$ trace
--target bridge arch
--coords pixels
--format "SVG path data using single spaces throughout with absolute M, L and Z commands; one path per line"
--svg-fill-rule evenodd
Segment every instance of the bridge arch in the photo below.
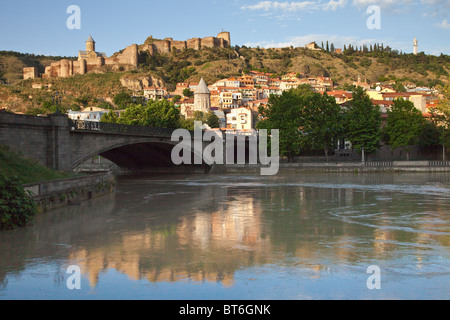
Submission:
M 183 168 L 172 163 L 171 155 L 172 149 L 179 143 L 166 137 L 162 138 L 154 137 L 133 137 L 120 135 L 106 134 L 97 134 L 90 132 L 72 132 L 71 137 L 72 161 L 72 169 L 74 169 L 84 162 L 98 155 L 99 155 L 111 161 L 123 169 L 128 169 L 134 171 L 144 170 L 158 168 Z M 211 168 L 205 163 L 196 167 L 202 167 L 206 173 Z M 192 149 L 192 159 L 195 155 L 199 155 L 197 151 Z M 189 166 L 194 168 L 194 165 Z

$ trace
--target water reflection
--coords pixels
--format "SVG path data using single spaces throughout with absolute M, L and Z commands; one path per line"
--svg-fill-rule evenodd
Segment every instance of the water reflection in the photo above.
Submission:
M 337 272 L 349 275 L 375 262 L 395 274 L 428 276 L 448 274 L 450 237 L 450 175 L 335 175 L 320 175 L 263 177 L 215 176 L 180 176 L 159 178 L 133 177 L 121 180 L 116 195 L 105 197 L 82 205 L 54 211 L 38 217 L 33 225 L 23 229 L 0 234 L 0 281 L 7 292 L 9 278 L 37 265 L 57 264 L 59 272 L 69 265 L 78 264 L 91 287 L 96 288 L 109 270 L 115 270 L 132 280 L 150 282 L 216 283 L 229 288 L 239 284 L 235 273 L 255 267 L 280 268 L 291 268 L 311 279 L 317 279 Z

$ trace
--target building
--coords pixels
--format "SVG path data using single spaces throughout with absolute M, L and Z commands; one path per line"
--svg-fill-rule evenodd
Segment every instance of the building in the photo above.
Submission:
M 310 50 L 314 50 L 318 51 L 322 49 L 314 42 L 312 42 L 310 43 L 305 45 L 305 48 Z
M 415 37 L 413 43 L 414 48 L 413 51 L 414 55 L 417 55 L 418 53 L 418 41 Z
M 233 109 L 226 115 L 227 119 L 227 128 L 235 129 L 240 130 L 251 130 L 254 128 L 252 111 L 251 110 L 244 107 L 241 108 Z
M 155 100 L 160 100 L 167 99 L 168 97 L 167 87 L 162 88 L 156 87 L 147 87 L 145 88 L 144 89 L 144 96 L 146 99 Z
M 339 104 L 343 104 L 353 99 L 353 93 L 348 91 L 340 90 L 336 90 L 334 91 L 327 92 L 328 95 L 331 96 L 335 97 L 337 103 Z
M 100 122 L 101 118 L 106 114 L 110 112 L 110 110 L 94 107 L 90 107 L 86 108 L 81 111 L 74 111 L 70 110 L 68 111 L 68 115 L 69 119 L 76 120 L 85 121 Z
M 106 66 L 118 69 L 120 67 L 135 69 L 138 67 L 138 46 L 134 44 L 126 48 L 120 53 L 116 54 L 109 58 L 104 53 L 96 51 L 95 42 L 91 35 L 86 42 L 86 50 L 80 50 L 78 54 L 78 59 L 77 61 L 66 59 L 56 62 L 45 68 L 44 78 L 69 77 L 79 74 L 83 75 L 101 67 Z M 32 78 L 31 70 L 28 68 L 23 68 L 24 78 Z M 35 73 L 33 76 L 36 77 Z
M 24 80 L 31 79 L 35 79 L 39 77 L 38 70 L 36 67 L 26 67 L 28 68 L 23 68 L 23 78 Z
M 205 113 L 211 111 L 211 93 L 203 78 L 202 78 L 197 87 L 194 93 L 194 108 L 193 106 L 194 111 L 200 111 Z
M 368 84 L 366 79 L 364 82 L 361 80 L 361 76 L 358 76 L 358 78 L 356 82 L 353 82 L 353 85 L 357 87 L 361 87 L 366 90 L 370 90 L 371 88 L 369 84 Z

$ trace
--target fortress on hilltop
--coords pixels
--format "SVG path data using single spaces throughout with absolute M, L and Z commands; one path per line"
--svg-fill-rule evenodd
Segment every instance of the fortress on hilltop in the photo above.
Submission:
M 78 60 L 74 60 L 64 59 L 54 63 L 45 68 L 45 74 L 39 75 L 37 67 L 31 67 L 23 68 L 23 76 L 24 80 L 33 79 L 40 77 L 45 78 L 70 77 L 78 74 L 83 75 L 104 66 L 108 66 L 117 70 L 121 67 L 127 70 L 132 69 L 138 69 L 139 53 L 147 51 L 151 54 L 157 53 L 169 53 L 175 50 L 179 50 L 190 49 L 199 50 L 205 47 L 210 48 L 224 48 L 231 45 L 230 32 L 220 32 L 217 37 L 195 38 L 184 41 L 175 41 L 171 38 L 167 38 L 163 40 L 154 39 L 151 35 L 142 46 L 134 44 L 108 58 L 105 53 L 96 51 L 96 43 L 90 35 L 86 42 L 86 50 L 80 50 L 78 53 Z
M 162 53 L 169 53 L 175 50 L 179 50 L 190 49 L 199 50 L 204 47 L 211 48 L 224 48 L 231 45 L 231 38 L 229 32 L 220 32 L 217 37 L 194 38 L 184 41 L 174 41 L 173 38 L 166 38 L 163 40 L 155 39 L 151 36 L 145 41 L 144 45 L 140 46 L 141 51 L 149 51 L 150 54 L 154 54 L 155 52 Z
M 94 39 L 90 36 L 86 42 L 86 50 L 80 50 L 78 53 L 78 60 L 76 61 L 65 59 L 56 62 L 45 68 L 45 73 L 41 75 L 44 78 L 69 77 L 78 74 L 83 75 L 103 66 L 110 66 L 118 69 L 121 66 L 131 69 L 136 69 L 138 66 L 138 46 L 134 44 L 126 48 L 120 53 L 116 54 L 111 57 L 107 57 L 105 53 L 101 52 L 97 52 Z M 29 79 L 34 79 L 39 77 L 37 68 L 33 67 L 23 68 L 23 74 L 24 80 Z

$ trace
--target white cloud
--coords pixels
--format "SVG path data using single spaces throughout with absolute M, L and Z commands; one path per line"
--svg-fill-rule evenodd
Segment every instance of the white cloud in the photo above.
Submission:
M 434 17 L 435 17 L 439 16 L 444 17 L 448 16 L 450 13 L 450 1 L 448 0 L 421 0 L 422 4 L 427 6 L 428 11 L 432 13 L 428 14 Z
M 353 5 L 354 5 L 361 8 L 366 8 L 371 5 L 377 5 L 384 9 L 391 8 L 395 6 L 403 6 L 411 4 L 413 4 L 414 0 L 353 0 Z
M 305 45 L 314 41 L 320 46 L 321 46 L 322 41 L 325 45 L 328 40 L 330 46 L 332 42 L 336 48 L 342 48 L 347 45 L 351 44 L 355 46 L 361 46 L 367 44 L 379 43 L 379 41 L 375 39 L 359 39 L 354 36 L 341 36 L 337 35 L 317 34 L 311 34 L 309 35 L 292 37 L 287 39 L 288 40 L 280 42 L 272 41 L 264 41 L 249 43 L 244 44 L 249 47 L 257 47 L 257 46 L 265 48 L 281 48 L 293 46 L 294 47 L 304 47 Z
M 308 10 L 330 10 L 334 11 L 347 5 L 348 0 L 319 0 L 317 1 L 296 1 L 290 2 L 268 1 L 262 1 L 252 5 L 245 5 L 241 7 L 242 10 L 259 11 L 264 11 L 269 12 L 275 11 L 296 12 Z
M 348 1 L 349 0 L 341 0 L 333 1 L 335 0 L 330 0 L 329 2 L 323 5 L 323 9 L 326 10 L 330 10 L 335 11 L 340 7 L 342 8 L 346 6 Z
M 450 31 L 450 24 L 447 19 L 444 19 L 442 23 L 437 24 L 436 26 L 443 29 L 449 29 Z
M 240 9 L 245 10 L 258 11 L 256 10 L 269 11 L 278 10 L 291 12 L 295 12 L 304 10 L 309 9 L 317 9 L 318 7 L 317 2 L 308 1 L 296 2 L 289 2 L 267 1 L 263 1 L 256 4 L 243 6 Z

